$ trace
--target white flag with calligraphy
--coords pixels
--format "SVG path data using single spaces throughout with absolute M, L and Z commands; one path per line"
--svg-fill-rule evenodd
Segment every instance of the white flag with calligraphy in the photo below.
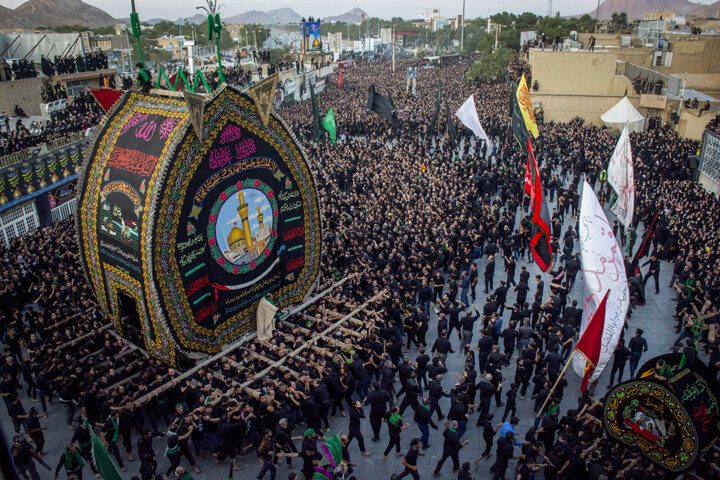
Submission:
M 490 140 L 483 128 L 480 122 L 474 100 L 474 95 L 471 95 L 457 111 L 456 115 L 466 127 L 473 131 L 477 137 L 485 141 L 489 145 L 491 144 Z
M 634 180 L 633 165 L 628 128 L 625 126 L 619 139 L 609 164 L 607 172 L 607 181 L 613 188 L 617 195 L 617 199 L 611 210 L 622 224 L 628 228 L 632 225 L 632 221 L 634 208 Z
M 610 290 L 607 298 L 604 328 L 602 336 L 599 340 L 601 344 L 600 356 L 594 372 L 590 378 L 590 382 L 597 380 L 612 357 L 624 325 L 625 317 L 629 304 L 629 294 L 622 252 L 616 240 L 612 229 L 594 192 L 587 182 L 584 181 L 579 221 L 579 231 L 583 280 L 583 315 L 580 332 L 581 337 L 589 322 L 608 289 Z M 581 378 L 585 375 L 586 358 L 581 355 L 573 355 L 573 369 Z

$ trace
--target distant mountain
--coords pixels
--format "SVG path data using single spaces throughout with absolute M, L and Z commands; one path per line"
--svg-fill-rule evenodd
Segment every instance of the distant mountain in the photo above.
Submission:
M 699 18 L 720 18 L 720 0 L 712 4 L 706 5 L 702 5 L 689 12 L 688 15 L 693 15 Z
M 600 4 L 600 13 L 599 18 L 602 20 L 610 19 L 614 12 L 626 12 L 629 20 L 643 19 L 643 13 L 658 11 L 668 11 L 683 15 L 701 6 L 701 4 L 691 2 L 687 0 L 606 0 Z M 588 13 L 588 14 L 595 18 L 596 9 Z
M 221 19 L 228 24 L 261 24 L 292 23 L 299 22 L 302 16 L 289 7 L 265 11 L 261 11 L 253 10 Z
M 104 11 L 80 0 L 29 0 L 16 8 L 15 12 L 24 18 L 26 22 L 35 27 L 40 26 L 83 25 L 93 28 L 117 24 L 117 20 Z
M 355 23 L 362 22 L 364 18 L 369 18 L 369 15 L 365 11 L 358 7 L 356 7 L 340 15 L 327 17 L 326 17 L 321 20 L 328 22 L 338 22 Z
M 198 25 L 207 22 L 207 14 L 197 14 L 193 16 L 187 18 L 179 18 L 174 21 L 174 23 L 181 25 L 185 24 L 186 19 L 188 23 Z M 223 17 L 222 21 L 224 22 L 225 20 Z
M 158 18 L 154 18 L 143 22 L 150 24 L 151 25 L 155 25 L 162 22 L 172 22 L 172 21 L 168 19 Z
M 2 6 L 0 6 L 0 28 L 4 29 L 21 28 L 31 28 L 39 25 L 32 25 L 24 16 L 19 14 L 13 10 Z

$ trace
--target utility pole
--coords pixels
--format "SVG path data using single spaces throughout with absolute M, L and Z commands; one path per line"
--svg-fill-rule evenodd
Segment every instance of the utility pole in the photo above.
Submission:
M 465 0 L 463 0 L 462 16 L 461 21 L 461 31 L 460 48 L 460 52 L 462 55 L 464 44 L 464 31 L 465 11 Z
M 495 39 L 495 50 L 497 50 L 498 46 L 498 41 L 499 31 L 501 27 L 501 24 L 495 24 L 495 34 L 496 32 Z
M 552 17 L 552 0 L 548 0 L 548 10 L 547 17 Z
M 392 71 L 395 72 L 395 39 L 394 24 L 391 28 L 392 49 Z
M 597 33 L 598 23 L 599 12 L 600 4 L 601 0 L 598 0 L 596 11 L 595 20 L 595 30 L 594 28 L 595 33 Z

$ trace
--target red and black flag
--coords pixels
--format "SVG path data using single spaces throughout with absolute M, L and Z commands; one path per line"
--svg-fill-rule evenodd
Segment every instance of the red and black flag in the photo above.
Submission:
M 541 181 L 537 164 L 529 138 L 527 142 L 528 156 L 527 160 L 524 187 L 525 191 L 530 197 L 533 229 L 532 230 L 530 246 L 532 251 L 533 257 L 542 271 L 545 272 L 551 267 L 552 261 L 552 249 L 550 243 L 551 239 L 549 211 L 542 190 Z
M 640 260 L 648 254 L 650 249 L 651 243 L 660 211 L 660 209 L 658 209 L 652 220 L 649 228 L 645 231 L 642 242 L 631 263 L 631 268 L 627 275 L 633 275 L 640 273 L 639 264 Z M 628 242 L 628 248 L 630 243 Z

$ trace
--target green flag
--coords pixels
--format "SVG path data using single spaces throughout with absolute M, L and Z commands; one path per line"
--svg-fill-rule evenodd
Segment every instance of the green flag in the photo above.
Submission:
M 327 130 L 333 143 L 336 144 L 336 126 L 333 109 L 331 108 L 328 112 L 324 119 L 322 123 L 325 130 Z
M 85 418 L 84 421 L 90 432 L 92 439 L 92 454 L 93 460 L 101 476 L 105 480 L 123 480 L 120 472 L 101 442 L 94 432 L 92 427 Z
M 312 83 L 310 81 L 310 89 L 311 97 L 313 112 L 313 136 L 315 141 L 323 140 L 324 136 L 324 132 L 322 128 L 322 123 L 314 90 Z

